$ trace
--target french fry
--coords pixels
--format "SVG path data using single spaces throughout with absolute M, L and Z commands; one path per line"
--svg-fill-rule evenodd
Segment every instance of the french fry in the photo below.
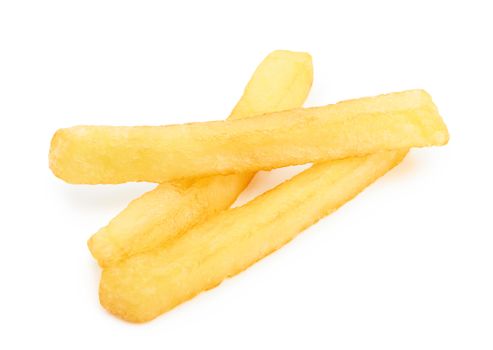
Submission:
M 300 109 L 267 114 L 246 119 L 154 127 L 110 127 L 82 126 L 58 130 L 54 136 L 50 153 L 50 166 L 55 175 L 71 183 L 119 183 L 131 181 L 163 182 L 174 179 L 200 177 L 219 174 L 244 173 L 292 165 L 358 156 L 389 150 L 445 144 L 448 140 L 447 129 L 429 95 L 421 89 L 342 102 L 324 107 Z M 365 113 L 366 109 L 378 110 L 377 112 Z
M 365 157 L 330 161 L 316 165 L 241 207 L 224 211 L 192 229 L 161 249 L 135 256 L 103 271 L 99 292 L 101 304 L 110 312 L 128 321 L 135 322 L 149 321 L 199 293 L 217 286 L 226 278 L 233 276 L 294 238 L 301 231 L 335 210 L 401 161 L 407 150 L 376 153 Z
M 229 207 L 249 182 L 253 173 L 222 176 L 214 176 L 188 181 L 177 181 L 163 184 L 133 201 L 106 226 L 93 235 L 87 244 L 91 252 L 101 266 L 108 266 L 128 257 L 160 246 L 189 229 L 195 224 L 216 213 Z M 310 55 L 305 53 L 282 51 L 274 51 L 265 58 L 255 71 L 245 90 L 243 95 L 228 119 L 239 119 L 269 112 L 294 108 L 302 105 L 312 84 L 313 70 Z

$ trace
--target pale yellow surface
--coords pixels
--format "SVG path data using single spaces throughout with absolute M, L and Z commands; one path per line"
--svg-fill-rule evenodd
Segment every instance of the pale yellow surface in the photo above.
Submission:
M 243 206 L 222 212 L 194 228 L 161 249 L 135 256 L 119 264 L 104 270 L 100 285 L 100 302 L 110 312 L 126 320 L 133 322 L 144 322 L 152 319 L 201 292 L 213 288 L 222 282 L 225 278 L 233 276 L 286 243 L 304 229 L 341 206 L 390 169 L 400 162 L 407 150 L 382 152 L 364 157 L 327 162 L 316 165 Z
M 334 105 L 272 113 L 245 119 L 155 127 L 106 127 L 82 126 L 59 130 L 53 137 L 49 164 L 56 175 L 70 183 L 119 183 L 131 181 L 163 182 L 174 179 L 265 170 L 291 165 L 364 155 L 380 151 L 445 144 L 448 140 L 447 129 L 429 95 L 421 90 L 408 91 L 341 102 Z
M 106 226 L 93 235 L 88 243 L 91 252 L 101 266 L 108 266 L 128 257 L 162 245 L 211 215 L 229 207 L 249 182 L 253 173 L 222 176 L 214 176 L 188 181 L 177 181 L 163 184 L 133 201 Z M 266 57 L 256 69 L 242 96 L 229 118 L 238 119 L 264 113 L 294 108 L 302 105 L 309 92 L 313 78 L 313 69 L 310 55 L 305 53 L 282 51 L 274 51 Z

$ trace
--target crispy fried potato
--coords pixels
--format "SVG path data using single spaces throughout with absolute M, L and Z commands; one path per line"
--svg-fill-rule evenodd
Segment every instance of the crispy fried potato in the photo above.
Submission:
M 265 170 L 291 165 L 364 155 L 381 151 L 445 144 L 448 140 L 447 129 L 429 95 L 421 89 L 341 102 L 337 104 L 318 108 L 298 109 L 238 120 L 197 123 L 156 127 L 110 127 L 82 126 L 58 130 L 54 136 L 50 153 L 50 166 L 55 175 L 71 183 L 120 183 L 130 181 L 162 182 L 174 179 Z M 378 112 L 364 113 L 369 108 Z
M 383 152 L 359 158 L 351 158 L 318 164 L 241 207 L 224 211 L 192 229 L 163 248 L 133 257 L 103 271 L 99 292 L 101 304 L 110 312 L 130 322 L 144 322 L 152 319 L 201 292 L 215 287 L 225 279 L 238 273 L 291 240 L 300 232 L 345 203 L 402 160 L 407 150 Z
M 214 214 L 229 207 L 249 182 L 253 173 L 222 176 L 213 176 L 190 181 L 178 181 L 163 184 L 133 201 L 105 227 L 92 236 L 88 243 L 91 252 L 101 266 L 108 266 L 135 254 L 143 252 L 161 245 L 190 228 L 197 223 Z M 231 114 L 229 119 L 239 119 L 269 112 L 294 108 L 302 105 L 312 84 L 313 70 L 310 55 L 305 53 L 282 51 L 274 51 L 266 57 L 256 70 L 246 87 L 243 95 Z

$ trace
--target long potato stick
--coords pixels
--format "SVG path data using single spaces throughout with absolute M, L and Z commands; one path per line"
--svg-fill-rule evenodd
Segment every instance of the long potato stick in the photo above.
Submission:
M 316 165 L 241 207 L 224 211 L 192 229 L 163 248 L 133 257 L 103 271 L 99 292 L 101 304 L 110 312 L 130 322 L 144 322 L 152 319 L 203 291 L 213 288 L 225 279 L 238 273 L 291 240 L 304 229 L 335 210 L 349 200 L 382 175 L 401 161 L 407 150 L 376 153 L 368 156 L 327 162 Z
M 50 165 L 56 175 L 70 183 L 120 183 L 130 181 L 164 182 L 168 180 L 222 174 L 240 173 L 271 169 L 291 165 L 358 156 L 389 150 L 445 144 L 448 140 L 447 129 L 429 95 L 421 89 L 347 101 L 323 107 L 291 110 L 238 120 L 197 123 L 157 127 L 108 127 L 82 126 L 58 130 L 53 139 L 50 155 Z M 370 105 L 378 112 L 365 113 Z
M 128 257 L 157 247 L 172 239 L 206 218 L 229 207 L 249 182 L 254 173 L 214 176 L 188 181 L 177 181 L 161 184 L 151 191 L 133 201 L 106 226 L 93 235 L 88 243 L 91 252 L 101 266 L 108 266 Z M 308 94 L 312 83 L 313 71 L 310 54 L 285 51 L 274 51 L 265 58 L 257 68 L 246 87 L 243 95 L 228 119 L 240 119 L 268 112 L 278 111 L 300 107 Z

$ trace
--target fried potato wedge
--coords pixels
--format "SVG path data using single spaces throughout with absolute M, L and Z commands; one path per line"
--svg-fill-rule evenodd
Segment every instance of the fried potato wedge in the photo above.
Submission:
M 284 245 L 304 229 L 335 210 L 349 200 L 382 175 L 401 161 L 407 150 L 382 152 L 363 157 L 325 162 L 314 166 L 241 207 L 224 211 L 192 229 L 163 248 L 133 257 L 103 271 L 99 293 L 101 304 L 110 312 L 128 321 L 135 322 L 149 321 L 199 293 L 219 285 L 224 279 L 237 274 L 260 259 Z
M 429 95 L 421 89 L 347 101 L 322 107 L 290 110 L 237 120 L 197 123 L 156 127 L 117 127 L 79 126 L 57 131 L 53 138 L 50 153 L 50 166 L 55 175 L 71 183 L 119 183 L 131 181 L 165 182 L 174 179 L 200 177 L 219 174 L 243 173 L 305 163 L 359 156 L 382 151 L 445 144 L 448 140 L 447 129 Z M 371 113 L 363 112 L 367 109 L 379 110 Z
M 221 175 L 186 181 L 183 180 L 160 184 L 156 188 L 133 201 L 106 226 L 93 235 L 88 243 L 90 251 L 102 267 L 108 266 L 128 257 L 160 246 L 179 235 L 206 218 L 229 207 L 248 184 L 253 173 L 222 176 Z M 313 80 L 313 69 L 310 55 L 305 53 L 284 51 L 274 51 L 266 57 L 256 69 L 241 98 L 231 114 L 229 119 L 239 119 L 264 113 L 300 107 L 307 96 Z

